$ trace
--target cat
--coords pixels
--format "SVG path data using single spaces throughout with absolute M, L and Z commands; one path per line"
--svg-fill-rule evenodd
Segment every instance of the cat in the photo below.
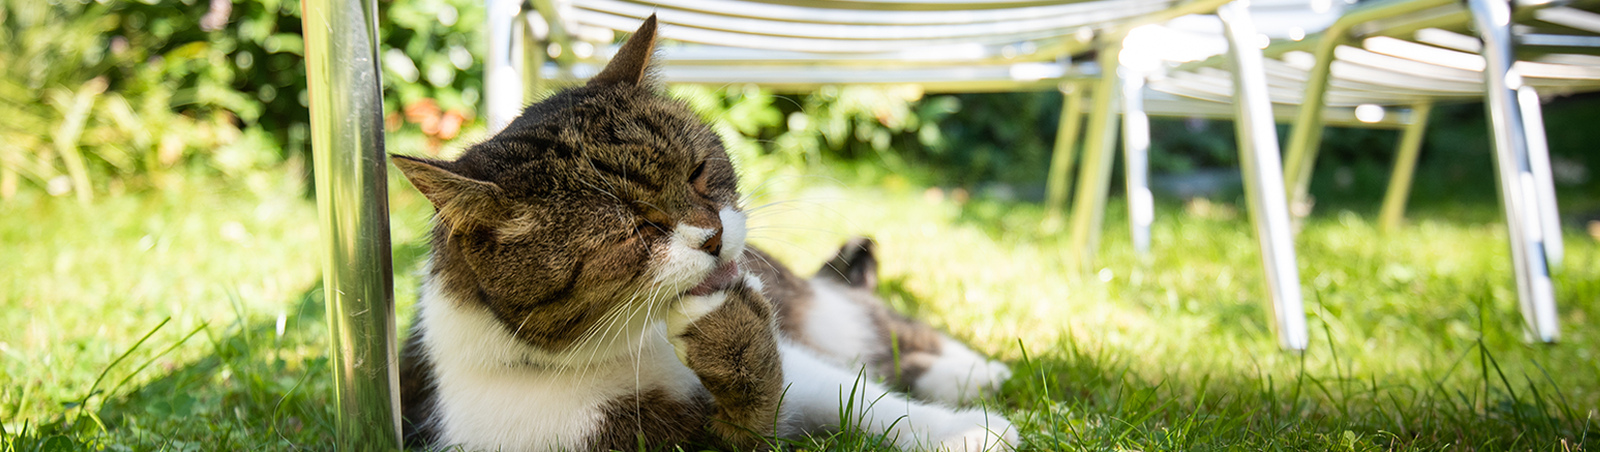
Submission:
M 1010 372 L 925 325 L 895 314 L 873 295 L 877 265 L 870 240 L 853 240 L 814 278 L 803 280 L 746 242 L 746 214 L 739 208 L 738 178 L 719 138 L 682 103 L 664 96 L 652 72 L 657 22 L 652 14 L 591 81 L 535 103 L 497 135 L 468 149 L 454 162 L 393 155 L 392 162 L 437 210 L 414 322 L 402 351 L 400 378 L 404 434 L 408 447 L 498 451 L 629 450 L 696 446 L 744 450 L 771 448 L 773 439 L 840 430 L 843 419 L 901 449 L 999 450 L 1017 445 L 1017 429 L 998 413 L 951 407 L 996 387 Z M 892 385 L 928 400 L 919 402 L 889 390 Z

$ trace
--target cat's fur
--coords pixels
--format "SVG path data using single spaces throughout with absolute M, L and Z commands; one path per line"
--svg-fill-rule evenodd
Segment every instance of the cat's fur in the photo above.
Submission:
M 854 240 L 817 277 L 804 281 L 761 252 L 745 245 L 745 215 L 738 206 L 737 178 L 718 137 L 682 104 L 660 95 L 649 74 L 657 24 L 652 16 L 594 80 L 533 105 L 499 134 L 450 162 L 397 156 L 392 161 L 438 210 L 415 322 L 401 358 L 402 405 L 408 445 L 513 451 L 657 449 L 677 445 L 759 450 L 772 438 L 839 429 L 842 402 L 855 406 L 849 420 L 903 448 L 997 449 L 1016 444 L 1017 431 L 999 414 L 946 407 L 998 386 L 1008 372 L 932 329 L 894 313 L 872 294 L 877 271 L 870 241 Z M 869 375 L 936 402 L 913 402 L 857 375 L 863 365 Z

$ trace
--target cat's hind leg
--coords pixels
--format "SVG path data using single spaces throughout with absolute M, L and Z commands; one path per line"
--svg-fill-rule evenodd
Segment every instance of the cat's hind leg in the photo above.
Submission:
M 806 432 L 835 431 L 845 424 L 872 434 L 878 434 L 902 450 L 942 450 L 964 452 L 1013 450 L 1018 442 L 1018 433 L 1015 427 L 999 413 L 976 408 L 958 410 L 908 399 L 903 395 L 891 392 L 860 372 L 847 371 L 818 358 L 807 348 L 783 341 L 779 344 L 786 386 L 782 406 L 785 415 Z
M 936 401 L 957 406 L 975 401 L 984 395 L 996 393 L 1012 373 L 1005 364 L 988 359 L 961 342 L 923 322 L 909 318 L 895 311 L 877 295 L 878 265 L 874 244 L 869 238 L 857 237 L 843 245 L 834 259 L 823 266 L 809 283 L 810 307 L 805 313 L 808 317 L 795 334 L 825 357 L 837 362 L 866 363 L 880 377 L 924 400 Z M 871 340 L 856 338 L 862 334 L 872 334 Z

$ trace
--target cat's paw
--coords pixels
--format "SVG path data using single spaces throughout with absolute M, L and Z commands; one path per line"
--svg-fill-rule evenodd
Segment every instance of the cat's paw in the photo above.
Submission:
M 1001 452 L 1015 450 L 1019 443 L 1018 429 L 1000 414 L 978 410 L 968 410 L 954 413 L 933 431 L 931 449 L 954 452 Z
M 920 397 L 957 406 L 972 402 L 986 395 L 998 392 L 1002 384 L 1010 378 L 1012 373 L 1006 365 L 997 361 L 988 360 L 964 347 L 957 349 L 947 348 L 946 353 L 932 363 L 924 373 L 913 383 L 913 392 Z
M 687 364 L 686 352 L 687 346 L 683 342 L 682 335 L 691 324 L 722 306 L 728 300 L 728 293 L 724 291 L 719 291 L 701 296 L 684 296 L 673 306 L 669 310 L 666 321 L 669 341 L 674 348 L 679 359 Z

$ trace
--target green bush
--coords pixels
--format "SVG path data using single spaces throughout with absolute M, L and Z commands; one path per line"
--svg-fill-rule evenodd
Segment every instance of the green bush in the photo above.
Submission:
M 0 0 L 0 107 L 9 113 L 0 117 L 0 194 L 9 197 L 28 185 L 59 195 L 71 192 L 86 202 L 97 192 L 163 187 L 190 173 L 240 176 L 303 158 L 309 134 L 305 74 L 299 3 L 291 0 L 207 1 L 199 0 L 83 1 Z M 453 116 L 463 122 L 472 119 L 481 86 L 476 47 L 482 12 L 471 0 L 424 0 L 381 3 L 385 93 L 392 127 L 410 122 L 425 125 Z M 416 107 L 402 117 L 403 105 Z

